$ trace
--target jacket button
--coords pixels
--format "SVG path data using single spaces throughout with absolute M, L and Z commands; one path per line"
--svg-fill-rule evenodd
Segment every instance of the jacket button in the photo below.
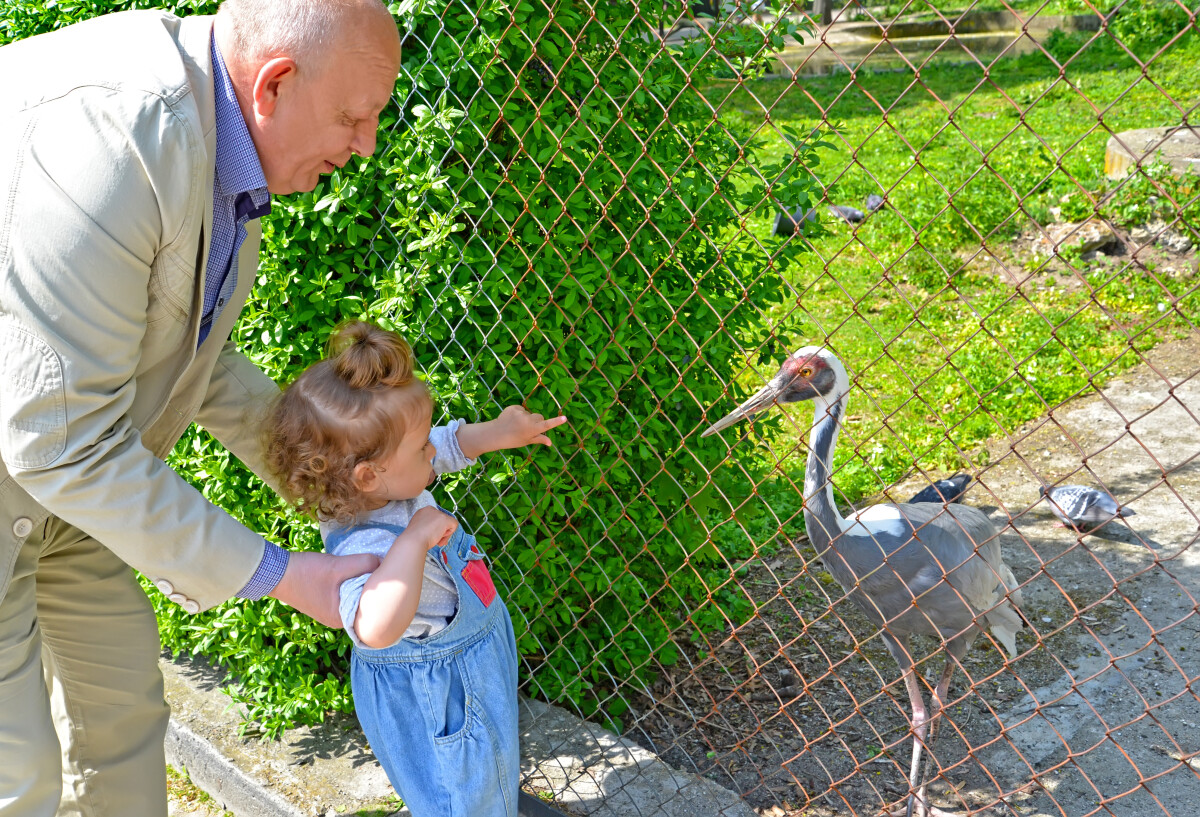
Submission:
M 159 579 L 154 582 L 155 587 L 162 593 L 169 598 L 174 592 L 174 588 L 172 583 L 164 579 Z
M 182 609 L 189 614 L 195 615 L 200 612 L 200 605 L 195 601 L 187 598 L 181 605 Z
M 173 593 L 167 596 L 168 600 L 176 604 L 181 606 L 187 601 L 188 601 L 187 597 L 182 594 L 178 593 Z
M 32 520 L 26 517 L 20 517 L 14 521 L 12 528 L 13 534 L 18 538 L 23 538 L 29 535 L 33 529 L 33 524 Z

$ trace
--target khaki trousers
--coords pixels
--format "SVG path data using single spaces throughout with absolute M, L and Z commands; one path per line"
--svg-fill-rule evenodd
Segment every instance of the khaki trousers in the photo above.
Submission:
M 7 593 L 0 603 L 0 817 L 166 817 L 164 740 L 169 716 L 158 662 L 160 645 L 154 613 L 131 568 L 83 533 L 53 517 L 23 543 Z

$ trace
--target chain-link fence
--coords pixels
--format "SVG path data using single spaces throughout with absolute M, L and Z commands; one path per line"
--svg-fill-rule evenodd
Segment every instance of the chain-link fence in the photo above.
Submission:
M 393 314 L 415 335 L 431 381 L 452 413 L 486 417 L 513 400 L 570 418 L 552 450 L 493 464 L 450 487 L 460 513 L 487 546 L 517 622 L 525 691 L 613 729 L 676 767 L 729 788 L 760 814 L 873 814 L 899 807 L 927 780 L 929 802 L 957 813 L 1187 815 L 1200 811 L 1200 620 L 1196 605 L 1200 508 L 1200 342 L 1196 260 L 1199 162 L 1196 9 L 1179 3 L 982 2 L 948 4 L 566 3 L 402 4 L 408 94 L 394 128 L 405 164 L 372 252 L 406 271 Z M 779 386 L 764 405 L 785 402 L 788 377 L 824 382 L 807 357 L 775 377 L 796 348 L 825 347 L 848 370 L 848 399 L 774 408 L 704 439 L 700 434 L 762 387 Z M 913 701 L 885 636 L 914 632 L 915 692 L 930 707 L 950 639 L 987 628 L 1017 598 L 1023 619 L 1010 656 L 997 626 L 956 659 L 933 735 L 914 729 Z M 932 518 L 857 509 L 899 501 L 956 472 L 973 478 L 960 502 L 987 515 L 999 540 L 933 504 Z M 1055 528 L 1055 510 L 1072 510 L 1073 496 L 1039 491 L 1078 483 L 1137 514 Z M 570 794 L 568 781 L 533 769 L 524 780 L 571 810 L 596 810 Z M 577 774 L 601 779 L 612 759 L 599 755 Z M 914 733 L 929 763 L 913 769 Z M 823 506 L 826 456 L 834 505 Z

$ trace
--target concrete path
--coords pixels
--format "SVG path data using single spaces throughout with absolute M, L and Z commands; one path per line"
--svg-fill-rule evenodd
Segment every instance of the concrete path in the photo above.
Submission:
M 221 691 L 224 675 L 200 660 L 161 661 L 173 714 L 167 741 L 168 763 L 178 769 L 186 769 L 193 783 L 238 817 L 333 817 L 364 812 L 375 817 L 407 815 L 409 810 L 399 807 L 382 768 L 377 764 L 353 718 L 334 719 L 317 727 L 289 730 L 280 742 L 238 737 L 239 718 L 230 699 Z M 523 788 L 548 801 L 559 813 L 579 817 L 754 817 L 754 811 L 734 794 L 703 778 L 678 772 L 641 747 L 560 708 L 523 699 L 520 719 Z M 551 815 L 536 800 L 522 804 L 522 817 Z

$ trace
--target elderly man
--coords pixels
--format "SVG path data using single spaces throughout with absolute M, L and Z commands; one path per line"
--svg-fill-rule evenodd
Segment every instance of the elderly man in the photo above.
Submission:
M 277 387 L 227 341 L 255 277 L 260 235 L 257 219 L 270 209 L 270 194 L 312 190 L 322 174 L 373 151 L 379 115 L 392 95 L 401 47 L 395 23 L 379 0 L 229 0 L 215 17 L 181 19 L 158 11 L 115 14 L 0 48 L 0 282 L 0 816 L 71 814 L 129 817 L 166 815 L 163 744 L 168 712 L 164 702 L 155 617 L 129 566 L 144 572 L 166 596 L 193 614 L 236 596 L 253 600 L 268 594 L 334 627 L 340 581 L 375 568 L 376 560 L 284 551 L 211 505 L 162 461 L 194 419 L 257 473 L 263 474 L 254 420 Z

